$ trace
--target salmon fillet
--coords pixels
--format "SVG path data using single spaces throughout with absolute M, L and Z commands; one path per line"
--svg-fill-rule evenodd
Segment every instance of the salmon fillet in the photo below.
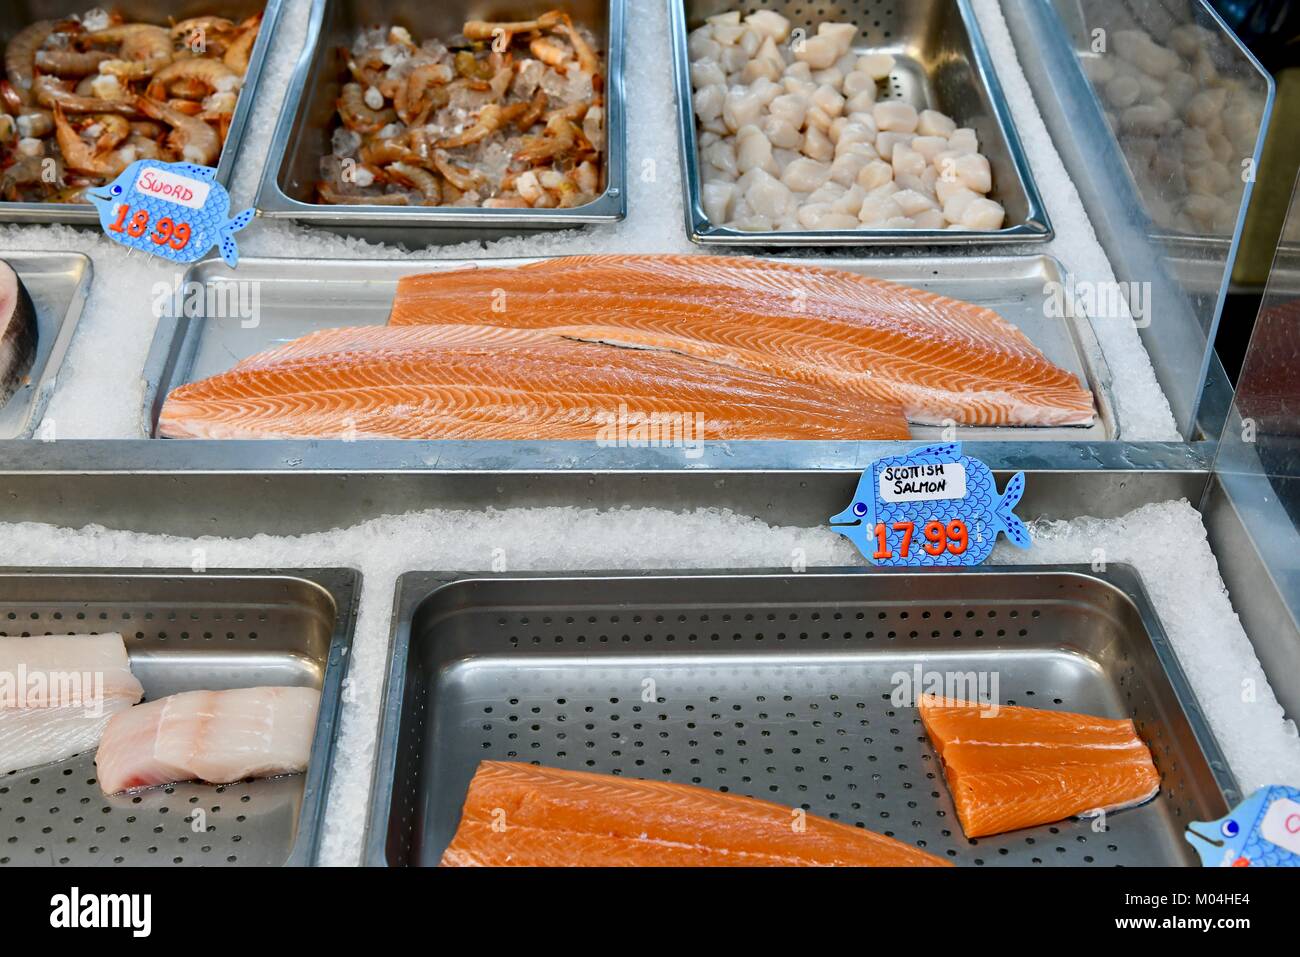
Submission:
M 671 351 L 823 387 L 829 393 L 848 392 L 887 406 L 900 406 L 909 421 L 926 424 L 1054 426 L 1090 424 L 1095 416 L 1092 395 L 1073 375 L 1053 364 L 1014 326 L 990 309 L 847 271 L 745 257 L 608 255 L 566 257 L 513 267 L 466 268 L 405 277 L 399 283 L 389 325 L 471 323 L 546 330 L 573 338 Z
M 509 762 L 481 761 L 470 784 L 459 827 L 439 866 L 949 866 L 948 862 L 896 840 L 861 829 L 809 815 L 797 819 L 792 809 L 763 801 L 683 785 L 548 768 Z
M 658 434 L 707 441 L 739 439 L 904 439 L 909 430 L 898 408 L 831 395 L 811 385 L 777 380 L 753 371 L 715 365 L 663 351 L 641 351 L 570 340 L 543 332 L 487 326 L 363 327 L 320 331 L 251 357 L 224 373 L 176 388 L 167 396 L 159 420 L 160 435 L 175 438 L 250 438 L 597 439 L 612 432 L 622 409 L 631 417 L 658 417 Z
M 1000 706 L 995 712 L 987 706 L 925 694 L 919 704 L 920 716 L 932 743 L 943 762 L 945 775 L 965 836 L 976 838 L 1049 823 L 1089 812 L 1117 810 L 1146 802 L 1159 792 L 1160 779 L 1149 749 L 1137 734 L 1133 722 L 1017 706 Z

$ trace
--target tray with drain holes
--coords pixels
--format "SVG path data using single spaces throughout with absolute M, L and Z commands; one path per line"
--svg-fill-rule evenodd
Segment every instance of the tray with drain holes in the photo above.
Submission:
M 25 866 L 56 865 L 264 866 L 313 863 L 317 851 L 360 584 L 360 574 L 350 569 L 272 570 L 216 570 L 200 573 L 153 570 L 0 570 L 0 641 L 49 634 L 121 632 L 133 672 L 145 688 L 145 701 L 184 691 L 270 685 L 316 686 L 323 693 L 307 772 L 221 786 L 189 782 L 110 796 L 102 795 L 95 775 L 94 752 L 0 776 L 0 865 Z
M 686 784 L 761 798 L 895 837 L 963 865 L 1194 865 L 1197 857 L 1182 835 L 1188 821 L 1217 819 L 1239 798 L 1236 786 L 1133 570 L 1114 564 L 1103 574 L 1068 565 L 946 571 L 829 570 L 824 572 L 669 573 L 478 577 L 413 572 L 400 579 L 366 839 L 367 864 L 435 865 L 456 829 L 469 781 L 481 759 L 507 760 Z M 981 677 L 1000 702 L 1134 719 L 1162 775 L 1161 793 L 1142 807 L 1111 813 L 1100 832 L 1090 820 L 1072 820 L 976 840 L 964 838 L 935 754 L 913 707 L 896 705 L 891 692 L 919 666 L 923 673 Z

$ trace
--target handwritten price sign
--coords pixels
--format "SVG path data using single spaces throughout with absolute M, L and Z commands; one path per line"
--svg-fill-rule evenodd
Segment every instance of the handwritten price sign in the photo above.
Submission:
M 879 459 L 863 473 L 850 506 L 829 520 L 835 530 L 850 539 L 867 558 L 877 565 L 924 567 L 980 564 L 989 556 L 999 533 L 1023 549 L 1031 545 L 1030 533 L 1012 511 L 1024 492 L 1024 473 L 1014 475 L 999 499 L 992 473 L 984 463 L 962 454 L 959 442 L 920 448 L 906 455 Z
M 98 212 L 105 236 L 123 245 L 178 262 L 193 262 L 203 257 L 215 244 L 228 266 L 238 265 L 238 251 L 233 235 L 251 222 L 255 211 L 246 210 L 234 217 L 229 217 L 229 194 L 215 180 L 216 169 L 183 163 L 171 164 L 153 160 L 141 160 L 132 164 L 107 186 L 88 195 Z

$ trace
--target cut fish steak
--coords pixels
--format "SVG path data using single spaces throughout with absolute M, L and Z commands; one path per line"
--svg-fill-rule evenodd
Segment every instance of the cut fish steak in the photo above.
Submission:
M 104 794 L 195 779 L 217 784 L 303 771 L 308 765 L 320 696 L 317 689 L 298 687 L 256 687 L 221 691 L 184 692 L 139 705 L 115 716 L 106 727 L 96 758 L 98 780 Z
M 110 719 L 139 701 L 144 689 L 131 672 L 127 653 L 121 634 L 109 633 L 98 635 L 0 637 L 0 774 L 61 760 L 96 747 Z
M 483 761 L 471 781 L 458 829 L 439 866 L 948 866 L 948 862 L 889 837 L 759 800 L 685 785 L 555 769 L 511 762 Z
M 1015 706 L 991 706 L 925 694 L 919 704 L 921 718 L 932 743 L 943 762 L 945 775 L 965 836 L 975 838 L 1055 822 L 1072 816 L 1117 810 L 1147 802 L 1159 792 L 1160 778 L 1149 751 L 1130 720 L 1114 720 L 1079 714 Z
M 681 432 L 681 439 L 701 442 L 736 439 L 904 439 L 909 431 L 897 407 L 829 394 L 813 385 L 776 379 L 760 372 L 697 361 L 669 351 L 630 349 L 573 340 L 547 332 L 484 325 L 398 326 L 323 330 L 251 357 L 224 373 L 172 390 L 158 420 L 161 435 L 176 438 L 285 438 L 600 439 L 603 433 L 613 438 L 622 415 L 631 426 L 658 421 L 660 433 Z
M 911 422 L 929 424 L 1050 426 L 1091 424 L 1095 413 L 1092 395 L 1072 374 L 1050 362 L 1017 328 L 990 309 L 843 270 L 748 257 L 601 255 L 564 257 L 511 267 L 465 268 L 404 277 L 399 283 L 389 325 L 470 323 L 542 330 L 577 339 L 674 352 L 821 387 L 828 393 L 860 397 L 873 405 L 898 406 Z

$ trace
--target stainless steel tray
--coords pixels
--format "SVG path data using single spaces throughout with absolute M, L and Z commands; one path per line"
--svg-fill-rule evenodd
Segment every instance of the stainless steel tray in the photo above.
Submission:
M 196 16 L 216 14 L 239 20 L 263 9 L 263 21 L 253 49 L 227 137 L 217 167 L 217 182 L 229 187 L 245 127 L 252 111 L 260 76 L 280 12 L 282 0 L 184 0 L 162 5 L 154 0 L 115 0 L 111 7 L 131 20 L 166 24 L 169 17 L 177 21 Z M 96 6 L 79 0 L 33 0 L 19 3 L 0 0 L 0 48 L 25 25 L 39 19 L 58 18 Z M 19 203 L 0 202 L 0 221 L 27 223 L 64 223 L 82 225 L 98 225 L 98 212 L 89 204 Z
M 697 243 L 742 246 L 792 246 L 915 245 L 1021 242 L 1050 239 L 1053 232 L 969 0 L 852 0 L 831 7 L 792 0 L 669 0 L 687 234 Z M 710 223 L 703 210 L 687 34 L 709 16 L 738 8 L 745 13 L 773 9 L 808 30 L 827 20 L 859 24 L 859 41 L 854 50 L 892 53 L 898 62 L 889 80 L 892 95 L 918 107 L 936 109 L 975 129 L 993 172 L 994 189 L 990 195 L 1005 207 L 1008 225 L 998 230 L 955 231 L 924 229 L 898 230 L 877 229 L 749 232 Z
M 1197 857 L 1182 836 L 1187 821 L 1216 819 L 1239 798 L 1236 786 L 1134 572 L 1118 565 L 1099 575 L 1069 565 L 921 573 L 845 570 L 800 574 L 777 572 L 475 578 L 429 573 L 406 574 L 399 582 L 391 666 L 386 683 L 365 850 L 368 865 L 435 864 L 455 830 L 469 779 L 483 759 L 512 760 L 728 789 L 879 831 L 965 865 L 1042 865 L 1195 864 Z M 971 841 L 962 836 L 940 767 L 914 710 L 890 704 L 891 677 L 919 665 L 933 671 L 999 672 L 1001 702 L 1133 718 L 1162 772 L 1162 791 L 1150 804 L 1108 815 L 1104 833 L 1079 819 Z M 656 701 L 641 699 L 647 677 L 655 680 Z
M 626 215 L 625 164 L 625 110 L 623 80 L 625 0 L 473 0 L 424 4 L 394 0 L 314 0 L 307 40 L 280 114 L 255 205 L 264 216 L 292 219 L 377 242 L 428 244 L 484 240 L 534 231 L 619 221 Z M 566 10 L 578 21 L 605 38 L 606 76 L 606 191 L 593 202 L 578 208 L 525 210 L 446 207 L 336 206 L 314 203 L 312 193 L 321 157 L 327 153 L 340 86 L 337 48 L 350 46 L 360 26 L 379 23 L 404 25 L 417 38 L 447 37 L 459 32 L 467 18 L 501 21 L 527 19 L 554 7 Z
M 96 781 L 92 753 L 0 777 L 0 866 L 62 865 L 257 866 L 313 863 L 317 851 L 360 584 L 360 573 L 345 569 L 281 570 L 211 570 L 202 574 L 161 570 L 0 570 L 0 636 L 122 631 L 135 675 L 144 684 L 146 700 L 184 691 L 276 684 L 320 687 L 322 698 L 309 767 L 304 773 L 221 786 L 184 782 L 127 795 L 103 796 Z
M 188 270 L 185 281 L 231 288 L 228 283 L 248 283 L 257 290 L 259 306 L 257 318 L 238 315 L 211 318 L 161 317 L 145 370 L 144 432 L 155 436 L 158 415 L 167 393 L 179 385 L 227 370 L 238 361 L 258 351 L 321 328 L 386 323 L 399 277 L 467 265 L 497 266 L 532 261 L 525 259 L 475 260 L 382 260 L 330 261 L 249 258 L 233 272 L 218 259 L 205 260 Z M 1021 329 L 1052 361 L 1080 377 L 1094 393 L 1099 413 L 1092 426 L 1037 428 L 1013 427 L 958 427 L 958 439 L 1110 440 L 1118 434 L 1111 401 L 1111 377 L 1087 318 L 1051 319 L 1044 317 L 1043 301 L 1048 282 L 1064 282 L 1061 263 L 1048 256 L 1012 257 L 884 259 L 867 262 L 838 259 L 798 260 L 899 282 L 991 308 Z M 591 442 L 515 444 L 528 447 L 559 446 L 590 456 Z M 932 426 L 912 426 L 915 439 L 938 438 L 945 430 Z M 219 303 L 234 301 L 224 294 L 212 298 Z
M 26 381 L 0 409 L 0 440 L 31 437 L 54 390 L 59 369 L 66 354 L 89 291 L 93 271 L 92 260 L 80 253 L 3 251 L 0 256 L 12 266 L 32 297 L 38 319 L 38 340 L 36 357 Z

